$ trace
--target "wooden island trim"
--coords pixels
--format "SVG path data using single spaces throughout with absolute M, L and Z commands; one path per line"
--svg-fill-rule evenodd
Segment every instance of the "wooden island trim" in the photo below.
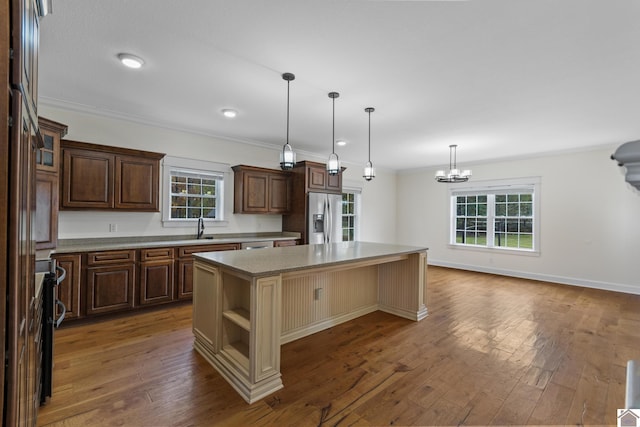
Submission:
M 426 300 L 426 249 L 386 245 L 390 251 L 385 255 L 345 257 L 350 259 L 323 265 L 317 260 L 309 260 L 312 267 L 291 269 L 278 273 L 258 268 L 250 272 L 238 270 L 237 255 L 243 258 L 254 256 L 246 251 L 242 254 L 201 254 L 195 256 L 194 269 L 193 320 L 194 347 L 234 388 L 248 403 L 252 403 L 283 387 L 280 370 L 280 345 L 379 310 L 415 321 L 423 320 L 427 315 Z M 272 256 L 280 258 L 296 253 L 311 257 L 308 245 L 292 248 L 277 248 L 260 250 L 258 257 Z M 349 242 L 358 249 L 384 249 L 385 245 L 356 242 Z

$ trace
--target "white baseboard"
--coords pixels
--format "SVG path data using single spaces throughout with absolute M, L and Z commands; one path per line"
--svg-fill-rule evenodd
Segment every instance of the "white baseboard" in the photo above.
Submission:
M 438 266 L 493 274 L 521 278 L 568 285 L 585 287 L 590 288 L 640 295 L 640 287 L 627 284 L 611 283 L 607 282 L 595 281 L 585 279 L 560 276 L 528 272 L 495 268 L 473 265 L 469 265 L 431 259 L 428 259 L 428 265 Z

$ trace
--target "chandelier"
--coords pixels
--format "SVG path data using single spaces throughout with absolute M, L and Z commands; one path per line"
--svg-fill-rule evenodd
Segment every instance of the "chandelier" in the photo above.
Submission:
M 471 170 L 463 170 L 462 172 L 457 168 L 456 161 L 456 151 L 457 145 L 453 144 L 449 146 L 450 150 L 450 156 L 449 171 L 439 170 L 436 173 L 435 178 L 438 182 L 447 183 L 455 183 L 464 182 L 468 181 L 470 176 L 472 175 Z

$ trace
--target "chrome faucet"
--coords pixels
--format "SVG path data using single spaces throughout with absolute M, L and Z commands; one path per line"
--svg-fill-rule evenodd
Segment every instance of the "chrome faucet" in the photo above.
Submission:
M 204 225 L 204 221 L 202 216 L 201 215 L 198 219 L 197 232 L 197 239 L 200 239 L 203 235 L 205 227 Z

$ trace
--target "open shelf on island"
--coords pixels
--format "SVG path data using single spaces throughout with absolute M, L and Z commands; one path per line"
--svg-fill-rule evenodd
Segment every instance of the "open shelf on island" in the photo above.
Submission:
M 223 312 L 223 317 L 229 320 L 243 329 L 250 332 L 250 316 L 249 311 L 242 308 L 234 308 L 236 309 L 228 310 Z
M 248 375 L 249 369 L 249 346 L 245 343 L 241 341 L 236 341 L 227 344 L 223 346 L 223 351 L 237 363 L 243 368 L 245 369 Z

